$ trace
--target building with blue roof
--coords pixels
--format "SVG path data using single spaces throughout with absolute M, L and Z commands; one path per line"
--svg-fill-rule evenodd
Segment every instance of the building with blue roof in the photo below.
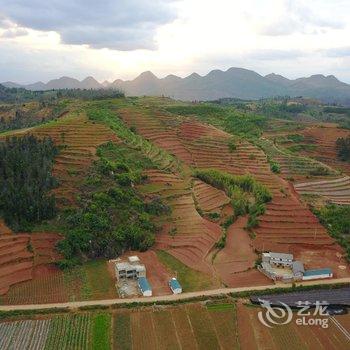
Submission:
M 317 269 L 305 270 L 303 274 L 303 280 L 321 279 L 324 278 L 331 278 L 333 277 L 333 273 L 331 269 L 329 268 L 324 268 L 320 269 Z
M 148 281 L 146 277 L 139 277 L 138 280 L 138 284 L 141 292 L 143 296 L 152 296 L 152 290 L 151 286 Z
M 182 288 L 180 284 L 176 278 L 171 278 L 173 279 L 169 280 L 169 286 L 173 293 L 174 294 L 178 294 L 182 293 Z

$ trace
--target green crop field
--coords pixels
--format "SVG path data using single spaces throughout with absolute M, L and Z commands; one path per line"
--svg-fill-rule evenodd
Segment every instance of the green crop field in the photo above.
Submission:
M 162 350 L 175 349 L 223 350 L 263 348 L 268 344 L 274 349 L 282 349 L 286 346 L 291 349 L 346 349 L 346 335 L 332 323 L 328 329 L 317 326 L 306 327 L 297 325 L 294 321 L 298 316 L 294 314 L 291 323 L 268 328 L 259 321 L 258 317 L 259 307 L 250 307 L 239 301 L 228 301 L 224 299 L 208 303 L 191 303 L 179 305 L 139 307 L 124 309 L 120 308 L 76 313 L 72 312 L 63 314 L 32 316 L 28 319 L 24 316 L 13 316 L 7 319 L 3 316 L 0 325 L 0 346 L 1 350 L 14 349 L 75 349 L 103 350 L 107 349 L 124 350 L 132 350 L 157 349 Z M 350 321 L 349 315 L 336 316 L 336 320 L 345 327 Z

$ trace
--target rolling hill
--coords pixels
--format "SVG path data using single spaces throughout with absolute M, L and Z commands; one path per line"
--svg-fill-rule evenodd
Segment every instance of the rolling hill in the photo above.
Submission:
M 41 82 L 28 85 L 21 85 L 11 82 L 2 83 L 7 87 L 23 87 L 30 90 L 75 89 L 94 89 L 115 88 L 123 90 L 127 95 L 136 96 L 150 95 L 157 96 L 163 95 L 182 100 L 212 100 L 232 97 L 244 99 L 257 99 L 275 96 L 300 96 L 316 98 L 328 103 L 338 103 L 346 105 L 350 105 L 350 85 L 342 82 L 332 75 L 326 76 L 319 74 L 308 77 L 291 80 L 274 73 L 264 76 L 250 70 L 232 67 L 225 71 L 213 70 L 204 76 L 194 73 L 184 78 L 173 75 L 169 75 L 164 78 L 158 78 L 151 71 L 144 72 L 134 79 L 126 81 L 118 79 L 111 83 L 106 82 L 100 83 L 92 77 L 88 77 L 81 81 L 67 77 L 52 80 L 45 84 Z

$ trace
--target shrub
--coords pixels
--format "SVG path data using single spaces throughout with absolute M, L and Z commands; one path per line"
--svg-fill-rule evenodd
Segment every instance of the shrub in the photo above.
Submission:
M 316 176 L 320 176 L 329 175 L 329 169 L 321 166 L 318 167 L 309 171 L 309 175 Z
M 278 163 L 275 161 L 270 161 L 270 168 L 273 173 L 280 173 L 281 170 L 280 167 L 279 163 Z
M 232 139 L 228 142 L 228 146 L 229 150 L 231 153 L 237 149 L 237 146 L 234 139 Z
M 350 160 L 350 136 L 345 137 L 347 138 L 338 138 L 336 142 L 337 151 L 338 156 L 342 161 L 346 161 L 349 162 Z

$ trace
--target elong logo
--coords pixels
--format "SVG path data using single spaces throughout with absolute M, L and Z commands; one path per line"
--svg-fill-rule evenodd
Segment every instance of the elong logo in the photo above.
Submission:
M 274 326 L 278 326 L 287 324 L 291 322 L 293 318 L 293 310 L 286 304 L 280 301 L 280 306 L 272 306 L 270 302 L 266 300 L 259 299 L 260 303 L 264 310 L 258 312 L 258 318 L 261 323 L 267 327 L 271 328 Z M 297 306 L 301 308 L 296 312 L 295 324 L 301 326 L 320 326 L 323 328 L 328 328 L 328 318 L 321 318 L 321 316 L 328 316 L 326 311 L 327 303 L 317 301 L 315 304 L 315 309 L 313 313 L 310 312 L 310 306 L 311 306 L 309 302 L 303 302 L 299 301 Z

